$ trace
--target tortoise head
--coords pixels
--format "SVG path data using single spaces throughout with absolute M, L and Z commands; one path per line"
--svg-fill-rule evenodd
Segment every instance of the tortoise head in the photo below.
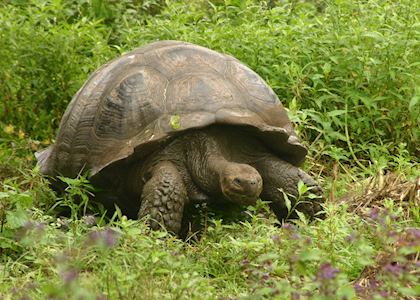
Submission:
M 221 171 L 220 182 L 221 190 L 224 196 L 235 203 L 248 205 L 251 204 L 255 204 L 262 190 L 262 178 L 256 169 L 246 164 L 232 163 L 228 163 L 225 168 Z

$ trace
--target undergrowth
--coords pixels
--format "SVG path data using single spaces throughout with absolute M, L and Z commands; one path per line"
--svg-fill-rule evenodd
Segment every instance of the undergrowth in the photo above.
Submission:
M 415 299 L 420 297 L 419 282 L 420 223 L 419 200 L 419 127 L 420 120 L 419 85 L 419 4 L 415 1 L 304 1 L 199 0 L 195 1 L 126 0 L 118 1 L 5 0 L 0 5 L 0 197 L 0 299 L 357 299 Z M 142 221 L 129 220 L 117 212 L 113 217 L 107 217 L 101 207 L 88 199 L 93 188 L 86 178 L 68 179 L 69 188 L 60 196 L 53 193 L 35 165 L 34 152 L 51 144 L 65 107 L 90 74 L 108 60 L 155 40 L 174 39 L 192 42 L 237 57 L 261 75 L 272 87 L 288 110 L 299 134 L 311 152 L 305 168 L 317 178 L 326 191 L 326 220 L 309 223 L 303 218 L 280 226 L 263 201 L 256 206 L 246 208 L 232 221 L 230 214 L 204 210 L 202 231 L 184 242 L 162 231 L 150 231 Z

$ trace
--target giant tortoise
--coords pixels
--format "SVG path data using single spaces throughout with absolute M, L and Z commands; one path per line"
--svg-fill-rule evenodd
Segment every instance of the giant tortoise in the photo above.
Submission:
M 151 228 L 163 226 L 169 231 L 179 233 L 185 205 L 198 202 L 228 202 L 240 205 L 253 205 L 259 197 L 267 201 L 279 220 L 284 219 L 288 214 L 284 196 L 286 192 L 291 200 L 298 195 L 297 182 L 302 181 L 321 197 L 322 191 L 318 184 L 299 167 L 304 161 L 307 151 L 296 135 L 286 111 L 273 91 L 256 73 L 234 58 L 197 45 L 178 41 L 159 41 L 137 49 L 109 62 L 93 73 L 73 98 L 62 119 L 55 144 L 41 152 L 37 156 L 42 173 L 55 178 L 59 176 L 76 177 L 83 172 L 87 172 L 93 184 L 98 187 L 97 199 L 110 208 L 117 204 L 128 217 L 140 218 L 148 214 Z M 322 197 L 314 201 L 311 196 L 297 207 L 311 217 L 321 210 Z

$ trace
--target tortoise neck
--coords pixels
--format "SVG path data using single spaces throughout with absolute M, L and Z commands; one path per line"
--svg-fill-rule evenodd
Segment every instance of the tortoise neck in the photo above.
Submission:
M 221 178 L 225 169 L 230 162 L 226 160 L 223 156 L 209 155 L 209 156 L 201 158 L 201 163 L 196 165 L 198 167 L 192 168 L 195 169 L 191 171 L 192 178 L 200 188 L 208 194 L 212 196 L 218 197 L 223 195 L 221 187 Z
M 230 162 L 226 159 L 218 142 L 215 138 L 203 131 L 197 131 L 184 137 L 188 140 L 188 147 L 186 147 L 186 158 L 188 167 L 193 180 L 202 190 L 209 194 L 217 196 L 217 194 L 221 194 L 220 179 L 223 171 Z

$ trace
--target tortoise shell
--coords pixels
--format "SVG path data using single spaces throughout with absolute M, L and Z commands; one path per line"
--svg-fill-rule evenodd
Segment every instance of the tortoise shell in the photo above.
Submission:
M 62 119 L 55 144 L 37 154 L 42 173 L 53 176 L 76 177 L 81 171 L 87 171 L 93 177 L 106 167 L 121 161 L 137 160 L 149 154 L 170 139 L 186 130 L 208 126 L 214 124 L 226 124 L 246 127 L 261 138 L 269 148 L 283 159 L 297 166 L 304 161 L 307 151 L 301 144 L 296 136 L 286 111 L 273 91 L 258 75 L 235 58 L 190 43 L 175 41 L 161 41 L 139 48 L 109 62 L 93 73 L 73 98 Z

